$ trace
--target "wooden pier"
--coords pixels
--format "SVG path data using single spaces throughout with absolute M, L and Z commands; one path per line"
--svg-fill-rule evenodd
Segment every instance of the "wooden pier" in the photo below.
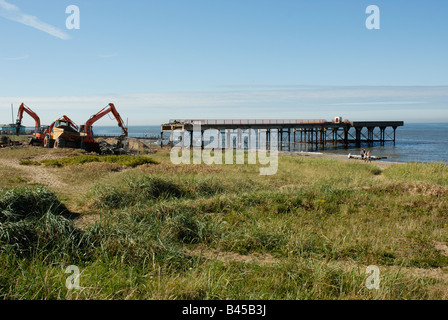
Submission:
M 265 131 L 268 143 L 270 134 L 274 129 L 277 134 L 279 150 L 282 150 L 285 145 L 290 147 L 295 144 L 307 144 L 314 145 L 316 149 L 322 148 L 323 150 L 327 145 L 338 146 L 348 146 L 352 145 L 359 146 L 363 143 L 367 143 L 371 144 L 375 143 L 396 142 L 396 129 L 404 125 L 404 121 L 342 121 L 339 117 L 332 121 L 320 120 L 219 120 L 173 120 L 166 124 L 161 124 L 161 139 L 163 140 L 164 133 L 170 133 L 171 136 L 176 129 L 183 133 L 188 131 L 191 141 L 191 145 L 193 145 L 193 130 L 198 127 L 203 137 L 205 131 L 212 129 L 218 130 L 223 137 L 224 145 L 229 145 L 224 141 L 229 141 L 231 133 L 236 135 L 237 146 L 244 145 L 244 133 L 250 129 L 259 135 L 260 131 Z

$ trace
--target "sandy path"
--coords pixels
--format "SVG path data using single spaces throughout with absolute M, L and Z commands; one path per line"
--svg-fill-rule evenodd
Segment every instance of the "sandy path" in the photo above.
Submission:
M 19 160 L 0 159 L 0 165 L 9 167 L 17 169 L 26 173 L 27 176 L 31 182 L 45 185 L 49 187 L 62 188 L 69 186 L 57 178 L 51 171 L 51 169 L 45 167 L 32 165 L 28 166 L 22 165 L 19 164 Z

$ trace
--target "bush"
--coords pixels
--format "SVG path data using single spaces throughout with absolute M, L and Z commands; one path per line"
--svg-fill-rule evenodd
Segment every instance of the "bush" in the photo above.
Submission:
M 55 194 L 42 187 L 37 187 L 33 188 L 16 188 L 9 190 L 3 191 L 0 196 L 0 250 L 27 256 L 38 255 L 59 260 L 65 260 L 72 261 L 86 258 L 88 250 L 90 246 L 88 237 L 80 230 L 75 227 L 72 221 L 62 215 L 68 213 L 65 206 L 59 202 Z
M 103 186 L 97 186 L 93 191 L 93 206 L 100 208 L 107 208 L 111 209 L 122 208 L 139 204 L 147 203 L 148 201 L 160 198 L 167 198 L 171 197 L 175 198 L 179 198 L 186 195 L 187 191 L 170 179 L 164 179 L 160 177 L 152 176 L 143 176 L 141 177 L 133 177 L 125 179 L 121 185 L 117 186 L 111 186 L 107 185 Z
M 27 187 L 18 187 L 16 188 L 4 191 L 0 195 L 0 222 L 10 221 L 11 222 L 18 221 L 30 217 L 36 217 L 38 218 L 50 211 L 54 214 L 61 215 L 67 212 L 66 208 L 57 198 L 55 194 L 42 187 L 36 187 L 32 189 Z

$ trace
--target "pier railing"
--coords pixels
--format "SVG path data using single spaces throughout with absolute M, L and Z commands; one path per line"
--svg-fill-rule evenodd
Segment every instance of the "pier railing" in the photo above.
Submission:
M 307 120 L 275 119 L 252 119 L 254 120 L 246 119 L 237 119 L 239 120 L 231 119 L 220 119 L 206 120 L 181 119 L 177 120 L 170 120 L 170 124 L 180 123 L 189 124 L 214 125 L 262 125 L 267 124 L 271 125 L 292 124 L 323 124 L 329 121 L 322 119 Z

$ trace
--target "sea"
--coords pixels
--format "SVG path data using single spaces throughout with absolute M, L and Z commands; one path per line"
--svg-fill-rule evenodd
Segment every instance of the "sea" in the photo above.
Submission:
M 396 129 L 396 142 L 385 142 L 382 146 L 379 142 L 372 145 L 363 144 L 359 147 L 340 147 L 336 148 L 328 147 L 324 149 L 317 149 L 313 146 L 301 145 L 289 151 L 293 152 L 300 152 L 302 151 L 328 153 L 346 155 L 350 153 L 354 155 L 360 154 L 361 149 L 371 150 L 371 156 L 386 157 L 385 161 L 400 162 L 441 162 L 448 163 L 448 123 L 407 123 L 402 127 Z M 151 136 L 160 138 L 160 126 L 154 125 L 150 126 L 129 126 L 128 130 L 130 137 L 140 137 Z M 95 135 L 121 135 L 121 129 L 116 126 L 96 126 L 94 130 Z M 168 133 L 164 135 L 168 139 Z
M 396 139 L 395 143 L 391 142 L 387 142 L 382 145 L 377 143 L 370 146 L 366 144 L 362 145 L 358 148 L 327 150 L 321 152 L 349 155 L 348 153 L 359 155 L 362 149 L 371 150 L 371 156 L 388 157 L 384 161 L 401 162 L 441 162 L 448 163 L 448 123 L 407 123 L 402 127 L 396 129 Z

